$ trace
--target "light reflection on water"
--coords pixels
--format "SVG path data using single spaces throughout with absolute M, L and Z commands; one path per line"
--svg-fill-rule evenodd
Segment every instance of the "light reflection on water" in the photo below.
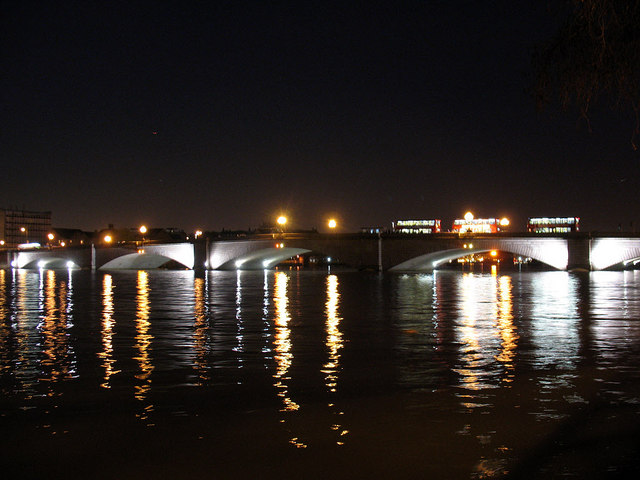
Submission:
M 120 372 L 115 369 L 116 360 L 113 356 L 113 339 L 115 322 L 113 318 L 114 313 L 113 286 L 113 279 L 111 275 L 107 274 L 103 277 L 102 301 L 103 305 L 102 324 L 102 340 L 103 350 L 97 354 L 103 361 L 102 366 L 104 370 L 104 380 L 100 386 L 104 388 L 110 388 L 110 377 Z
M 326 344 L 328 355 L 328 359 L 323 367 L 322 372 L 325 376 L 325 382 L 330 398 L 330 402 L 328 405 L 336 423 L 332 423 L 331 430 L 336 432 L 338 436 L 336 444 L 342 446 L 345 442 L 345 437 L 350 432 L 341 424 L 344 412 L 340 410 L 336 404 L 340 369 L 340 351 L 344 346 L 343 334 L 340 329 L 340 323 L 342 319 L 339 315 L 339 304 L 340 300 L 339 283 L 339 278 L 335 275 L 328 275 L 326 281 L 327 290 L 326 311 Z
M 208 284 L 207 279 L 199 278 L 194 278 L 194 337 L 193 346 L 195 354 L 194 359 L 194 369 L 198 378 L 197 384 L 201 386 L 205 384 L 210 380 L 209 367 L 207 360 L 207 356 L 209 351 L 208 324 L 208 304 L 207 300 L 208 288 Z
M 151 387 L 151 376 L 154 369 L 153 360 L 151 356 L 151 352 L 153 336 L 150 332 L 151 323 L 150 320 L 150 308 L 149 297 L 150 291 L 148 275 L 147 271 L 138 271 L 137 276 L 137 305 L 135 347 L 138 354 L 132 358 L 137 361 L 139 370 L 135 376 L 138 381 L 134 386 L 135 392 L 134 397 L 145 404 L 142 411 L 136 415 L 142 420 L 147 420 L 150 412 L 153 411 L 153 405 L 147 402 L 147 397 Z
M 40 324 L 38 326 L 42 336 L 42 347 L 43 355 L 41 359 L 41 381 L 49 383 L 47 395 L 55 395 L 55 384 L 62 380 L 67 380 L 74 377 L 74 351 L 69 339 L 70 333 L 73 326 L 71 319 L 71 304 L 72 285 L 70 281 L 57 281 L 56 272 L 49 270 L 40 272 L 40 291 L 42 311 Z
M 248 432 L 247 448 L 266 430 L 271 448 L 320 449 L 329 445 L 363 451 L 377 439 L 399 458 L 421 443 L 434 447 L 443 442 L 466 449 L 468 457 L 455 468 L 477 478 L 506 472 L 522 447 L 537 438 L 533 432 L 552 427 L 592 404 L 595 398 L 630 407 L 640 404 L 638 365 L 640 361 L 640 275 L 635 272 L 599 272 L 581 276 L 560 272 L 492 274 L 437 272 L 432 274 L 375 276 L 352 273 L 266 272 L 211 272 L 199 277 L 192 272 L 111 272 L 0 270 L 0 388 L 4 418 L 21 419 L 20 428 L 45 423 L 36 416 L 41 412 L 56 420 L 52 407 L 64 411 L 88 396 L 98 417 L 104 404 L 117 402 L 146 428 L 159 428 L 176 418 L 226 418 L 229 414 L 240 415 L 245 426 L 258 414 L 266 426 Z M 206 439 L 209 432 L 196 421 L 193 438 Z M 531 438 L 521 439 L 517 432 L 529 428 Z M 28 410 L 34 417 L 18 417 L 16 412 Z

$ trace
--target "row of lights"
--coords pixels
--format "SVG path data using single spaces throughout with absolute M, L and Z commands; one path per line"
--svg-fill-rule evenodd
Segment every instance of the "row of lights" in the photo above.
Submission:
M 148 231 L 147 226 L 143 225 L 139 227 L 139 231 L 142 236 L 143 234 L 143 242 L 144 240 L 144 236 Z M 113 241 L 113 237 L 111 235 L 107 234 L 103 237 L 104 242 L 106 243 L 110 243 Z M 197 236 L 198 232 L 196 232 Z
M 280 215 L 276 220 L 279 225 L 283 227 L 287 224 L 288 220 L 286 216 Z M 327 223 L 328 227 L 333 230 L 337 227 L 337 222 L 334 218 L 330 218 Z M 103 237 L 104 243 L 110 243 L 113 241 L 113 237 L 109 234 L 107 234 Z M 144 236 L 148 231 L 147 227 L 143 224 L 139 229 L 140 234 Z M 195 239 L 197 239 L 203 235 L 203 231 L 199 229 L 194 232 Z M 53 233 L 49 233 L 47 237 L 48 237 L 49 241 L 53 241 L 55 239 L 55 235 Z M 20 231 L 26 235 L 27 231 L 25 227 L 21 227 Z M 0 246 L 5 244 L 4 240 L 0 240 Z M 66 246 L 64 241 L 59 244 L 62 246 Z
M 284 227 L 288 221 L 287 217 L 283 215 L 281 215 L 276 220 L 278 224 L 282 227 Z M 337 226 L 337 221 L 333 218 L 332 218 L 328 220 L 327 225 L 332 230 L 336 228 Z

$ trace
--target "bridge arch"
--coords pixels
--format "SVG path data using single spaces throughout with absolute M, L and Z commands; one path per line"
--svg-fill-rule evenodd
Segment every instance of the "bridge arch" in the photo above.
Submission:
M 173 260 L 167 256 L 155 254 L 145 254 L 132 253 L 123 255 L 111 260 L 98 268 L 101 270 L 130 269 L 155 269 L 159 268 Z
M 177 243 L 175 244 L 169 244 L 147 245 L 142 246 L 135 251 L 130 251 L 109 260 L 99 266 L 99 269 L 105 270 L 114 269 L 156 269 L 161 267 L 171 261 L 175 262 L 191 270 L 194 266 L 195 257 L 192 243 Z
M 272 268 L 276 265 L 295 256 L 311 252 L 309 249 L 288 247 L 278 248 L 273 247 L 271 248 L 265 248 L 242 254 L 218 266 L 218 269 L 225 270 L 259 270 Z
M 32 269 L 76 269 L 81 267 L 72 260 L 65 258 L 48 256 L 50 257 L 37 258 L 29 260 L 21 265 L 20 264 L 21 262 L 17 261 L 17 268 Z
M 40 268 L 53 269 L 81 268 L 82 259 L 75 255 L 76 251 L 48 250 L 43 249 L 41 250 L 21 251 L 17 252 L 9 264 L 14 268 L 29 269 L 38 269 Z
M 514 238 L 510 239 L 495 238 L 497 239 L 471 239 L 467 248 L 455 248 L 445 249 L 417 256 L 394 266 L 388 270 L 393 271 L 432 271 L 448 261 L 468 255 L 496 250 L 507 252 L 515 255 L 532 258 L 560 270 L 567 269 L 568 257 L 568 249 L 566 240 L 555 238 L 539 239 L 534 243 L 525 238 L 521 239 Z
M 640 257 L 640 241 L 636 238 L 597 238 L 592 240 L 590 258 L 592 270 L 602 270 L 620 264 L 625 266 L 631 263 L 635 265 Z

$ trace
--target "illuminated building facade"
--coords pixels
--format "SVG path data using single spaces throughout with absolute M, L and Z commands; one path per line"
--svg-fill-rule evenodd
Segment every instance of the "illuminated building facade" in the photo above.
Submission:
M 12 209 L 0 209 L 0 241 L 4 242 L 3 247 L 14 248 L 21 244 L 34 243 L 39 243 L 43 244 L 47 242 L 47 236 L 51 230 L 51 211 L 41 212 Z
M 537 233 L 570 233 L 579 231 L 579 217 L 536 217 L 532 218 L 529 218 L 527 228 L 528 232 Z
M 456 233 L 497 233 L 505 231 L 510 223 L 507 218 L 497 219 L 499 218 L 475 218 L 471 212 L 467 212 L 463 219 L 457 219 L 453 221 L 452 231 Z
M 432 219 L 430 220 L 399 220 L 395 222 L 392 222 L 392 229 L 394 233 L 417 234 L 429 234 L 441 232 L 441 220 L 437 219 Z

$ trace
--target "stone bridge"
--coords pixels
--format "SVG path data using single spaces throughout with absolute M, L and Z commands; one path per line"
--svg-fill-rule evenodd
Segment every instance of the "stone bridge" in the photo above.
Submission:
M 89 268 L 112 269 L 151 269 L 158 268 L 170 262 L 175 262 L 185 268 L 190 269 L 194 267 L 194 245 L 190 243 L 172 243 L 168 244 L 133 245 L 109 247 L 96 247 L 92 246 L 73 248 L 57 248 L 7 252 L 7 264 L 16 268 Z
M 85 268 L 108 269 L 149 269 L 162 267 L 171 261 L 177 267 L 237 270 L 268 269 L 297 255 L 314 254 L 324 257 L 331 257 L 333 261 L 361 269 L 369 268 L 392 271 L 430 271 L 449 261 L 469 254 L 498 250 L 519 256 L 532 258 L 560 270 L 600 270 L 615 266 L 623 266 L 640 261 L 640 237 L 590 234 L 572 234 L 549 236 L 534 234 L 495 234 L 489 235 L 467 234 L 404 235 L 394 234 L 371 235 L 363 234 L 315 234 L 258 235 L 241 239 L 208 241 L 201 240 L 194 243 L 149 244 L 142 246 L 128 246 L 42 249 L 38 250 L 7 252 L 5 268 L 11 265 L 17 268 Z
M 462 234 L 409 235 L 391 234 L 374 235 L 358 234 L 311 234 L 307 235 L 287 234 L 265 238 L 253 238 L 214 242 L 209 245 L 206 261 L 209 269 L 260 269 L 269 268 L 293 256 L 308 253 L 316 253 L 356 268 L 371 268 L 393 271 L 430 271 L 449 261 L 466 255 L 497 250 L 534 259 L 560 270 L 600 270 L 617 265 L 640 261 L 640 237 L 625 237 L 612 235 L 570 234 L 555 236 L 523 233 L 519 234 Z

